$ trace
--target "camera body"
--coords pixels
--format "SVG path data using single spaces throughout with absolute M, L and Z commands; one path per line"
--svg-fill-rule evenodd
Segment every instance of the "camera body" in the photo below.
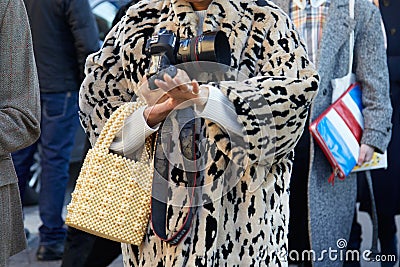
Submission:
M 156 89 L 157 87 L 154 83 L 155 78 L 163 80 L 164 73 L 168 73 L 172 77 L 176 76 L 177 70 L 174 65 L 181 63 L 196 61 L 204 61 L 220 63 L 225 66 L 230 66 L 231 59 L 230 54 L 230 46 L 226 35 L 221 31 L 211 32 L 207 32 L 201 35 L 191 38 L 179 40 L 179 37 L 175 35 L 172 31 L 162 28 L 158 33 L 154 35 L 147 41 L 145 50 L 147 55 L 151 56 L 150 64 L 146 74 L 148 78 L 150 89 Z

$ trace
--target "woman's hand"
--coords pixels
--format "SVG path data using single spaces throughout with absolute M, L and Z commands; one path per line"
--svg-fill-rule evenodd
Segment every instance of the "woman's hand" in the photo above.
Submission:
M 375 149 L 374 148 L 370 146 L 365 144 L 361 144 L 359 157 L 357 163 L 358 166 L 361 166 L 362 164 L 371 160 Z
M 148 81 L 146 76 L 145 75 L 141 82 L 141 84 L 137 93 L 139 97 L 145 101 L 148 106 L 153 106 L 158 103 L 162 103 L 163 102 L 168 98 L 163 90 L 159 88 L 152 90 L 149 88 Z
M 182 109 L 192 105 L 196 105 L 198 109 L 202 109 L 207 101 L 208 97 L 208 89 L 203 87 L 201 90 L 197 80 L 191 80 L 185 71 L 178 69 L 177 74 L 174 78 L 171 77 L 167 74 L 164 75 L 164 81 L 156 79 L 155 84 L 160 88 L 155 90 L 162 90 L 163 93 L 159 93 L 160 97 L 151 103 L 148 102 L 149 106 L 144 112 L 144 115 L 149 126 L 152 127 L 164 120 L 173 109 Z M 148 94 L 152 93 L 150 89 L 144 88 L 142 94 L 147 102 Z
M 167 74 L 164 74 L 164 81 L 156 79 L 155 83 L 160 89 L 164 91 L 169 98 L 170 104 L 172 109 L 182 109 L 194 104 L 191 100 L 192 100 L 198 96 L 200 88 L 196 80 L 190 80 L 190 79 L 186 72 L 180 69 L 177 69 L 177 74 L 173 78 Z

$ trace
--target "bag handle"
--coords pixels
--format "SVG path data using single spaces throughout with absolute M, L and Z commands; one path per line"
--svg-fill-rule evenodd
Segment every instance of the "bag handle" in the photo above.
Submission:
M 146 105 L 146 103 L 142 101 L 136 102 L 129 102 L 124 104 L 112 113 L 110 117 L 106 122 L 94 146 L 94 148 L 100 149 L 104 149 L 108 151 L 117 133 L 121 130 L 126 119 L 129 116 L 136 110 L 141 107 Z

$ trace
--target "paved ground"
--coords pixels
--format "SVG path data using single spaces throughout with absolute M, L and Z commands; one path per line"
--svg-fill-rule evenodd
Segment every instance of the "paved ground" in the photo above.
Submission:
M 9 262 L 8 267 L 59 267 L 61 263 L 60 261 L 42 262 L 37 262 L 35 255 L 38 244 L 38 227 L 40 223 L 37 206 L 33 206 L 25 208 L 25 224 L 26 226 L 34 237 L 30 242 L 28 249 L 12 257 Z M 362 211 L 359 215 L 359 219 L 363 227 L 363 236 L 362 251 L 368 249 L 371 244 L 371 233 L 372 225 L 370 220 L 367 214 Z M 122 267 L 122 257 L 118 257 L 109 267 Z M 363 267 L 380 267 L 380 265 L 376 263 L 370 263 L 363 261 L 362 264 Z M 400 229 L 400 217 L 397 217 L 397 221 L 398 229 Z M 400 234 L 399 239 L 400 241 Z
M 39 244 L 38 229 L 41 223 L 37 206 L 28 206 L 24 208 L 25 222 L 25 227 L 30 231 L 31 235 L 28 242 L 28 248 L 20 253 L 10 258 L 9 262 L 7 266 L 8 267 L 61 267 L 61 261 L 57 261 L 41 262 L 37 261 L 36 256 L 36 252 Z M 79 165 L 75 164 L 71 165 L 70 172 L 70 179 L 67 190 L 66 195 L 65 204 L 70 202 L 71 195 L 75 182 L 77 176 L 79 172 Z M 107 267 L 123 267 L 122 259 L 122 255 Z M 64 209 L 64 217 L 66 214 L 66 209 Z
M 37 206 L 30 206 L 24 208 L 25 218 L 25 226 L 31 233 L 32 237 L 28 245 L 28 249 L 10 258 L 7 267 L 60 267 L 62 261 L 38 262 L 35 255 L 38 245 L 38 228 L 40 225 L 40 221 Z M 361 250 L 361 252 L 367 250 L 371 247 L 372 231 L 372 223 L 367 213 L 363 212 L 359 212 L 358 218 L 362 226 L 363 232 Z M 70 194 L 75 182 L 73 178 L 71 178 L 67 191 L 65 203 L 69 203 L 70 199 Z M 122 256 L 119 256 L 109 267 L 123 267 Z M 371 262 L 362 261 L 362 267 L 380 267 L 380 264 Z M 77 177 L 77 172 L 79 172 L 79 168 L 72 168 L 71 177 Z M 397 229 L 400 229 L 400 216 L 396 216 Z M 398 233 L 398 240 L 400 240 L 400 230 Z M 399 267 L 398 263 L 395 267 Z M 337 249 L 336 247 L 331 249 Z
M 30 231 L 32 238 L 30 238 L 28 244 L 28 248 L 20 253 L 10 258 L 9 263 L 7 267 L 61 267 L 61 261 L 40 262 L 36 260 L 36 251 L 38 247 L 39 241 L 38 232 L 38 228 L 40 225 L 40 221 L 37 206 L 25 207 L 25 227 Z M 122 256 L 118 257 L 109 267 L 119 267 L 123 266 L 122 261 Z

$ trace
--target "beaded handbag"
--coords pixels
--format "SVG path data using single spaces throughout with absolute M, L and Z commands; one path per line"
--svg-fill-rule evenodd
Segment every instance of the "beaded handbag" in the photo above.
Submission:
M 153 159 L 151 155 L 152 137 L 146 138 L 146 149 L 143 149 L 143 153 L 140 161 L 135 161 L 110 152 L 109 148 L 117 132 L 122 128 L 125 118 L 144 103 L 127 103 L 116 110 L 107 121 L 94 147 L 88 151 L 74 189 L 71 201 L 67 207 L 67 215 L 65 223 L 70 226 L 101 237 L 119 242 L 140 245 L 146 232 L 150 213 L 151 190 L 153 173 Z

